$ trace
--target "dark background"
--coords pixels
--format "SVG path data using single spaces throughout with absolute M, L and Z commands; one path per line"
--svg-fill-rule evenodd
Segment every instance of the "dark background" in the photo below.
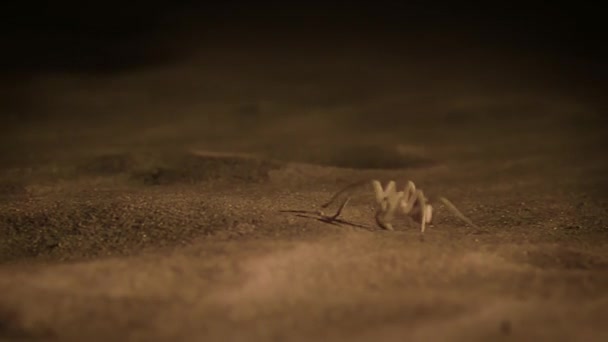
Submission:
M 23 111 L 49 90 L 31 86 L 32 81 L 52 75 L 101 75 L 110 76 L 180 64 L 189 59 L 209 56 L 234 55 L 235 47 L 241 53 L 263 56 L 291 54 L 303 66 L 309 56 L 317 56 L 315 64 L 338 56 L 346 63 L 356 64 L 357 53 L 383 52 L 373 63 L 382 66 L 387 55 L 428 62 L 429 70 L 449 68 L 453 59 L 453 69 L 478 78 L 494 78 L 494 83 L 509 82 L 493 72 L 512 67 L 516 87 L 540 82 L 545 89 L 574 96 L 603 110 L 606 106 L 604 97 L 607 75 L 605 64 L 608 57 L 599 7 L 579 2 L 559 5 L 536 2 L 494 2 L 481 5 L 442 2 L 362 1 L 338 1 L 325 3 L 320 1 L 266 2 L 225 1 L 208 3 L 203 1 L 157 2 L 132 1 L 50 2 L 42 5 L 14 1 L 2 3 L 0 10 L 2 17 L 0 69 L 0 90 L 5 109 L 2 114 L 14 121 L 41 116 L 52 117 L 40 105 L 34 110 Z M 251 58 L 251 67 L 262 71 L 277 64 L 269 59 L 264 65 L 259 62 Z M 487 55 L 499 61 L 496 66 L 476 68 L 484 63 Z M 336 79 L 335 74 L 318 78 Z M 251 79 L 245 76 L 237 83 Z
M 280 30 L 286 37 L 291 32 L 305 31 L 312 39 L 322 39 L 329 33 L 340 32 L 342 39 L 356 39 L 362 35 L 379 37 L 394 36 L 418 37 L 423 40 L 425 35 L 434 34 L 437 41 L 443 33 L 446 44 L 456 32 L 468 38 L 463 44 L 530 50 L 545 54 L 547 58 L 566 58 L 587 72 L 586 77 L 594 78 L 593 72 L 602 73 L 602 61 L 606 59 L 605 37 L 598 7 L 579 2 L 563 5 L 529 2 L 496 2 L 480 5 L 462 3 L 379 1 L 345 1 L 323 2 L 297 1 L 285 3 L 223 1 L 211 4 L 202 1 L 170 2 L 115 1 L 79 2 L 49 2 L 43 6 L 14 1 L 2 3 L 3 35 L 2 73 L 29 73 L 50 70 L 103 72 L 167 62 L 187 54 L 188 46 L 173 46 L 168 50 L 164 44 L 177 36 L 209 34 L 212 30 L 225 29 L 242 30 L 244 35 L 259 32 L 259 39 L 272 39 L 264 36 L 269 30 Z

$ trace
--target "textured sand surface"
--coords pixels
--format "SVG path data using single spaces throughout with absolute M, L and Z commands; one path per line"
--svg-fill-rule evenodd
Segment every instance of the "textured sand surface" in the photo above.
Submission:
M 54 74 L 30 80 L 20 91 L 30 95 L 12 99 L 32 120 L 15 122 L 3 138 L 0 191 L 0 340 L 256 341 L 478 341 L 515 339 L 519 341 L 608 341 L 608 207 L 605 153 L 605 108 L 573 90 L 534 63 L 473 52 L 480 64 L 457 56 L 395 56 L 375 49 L 345 50 L 330 55 L 305 55 L 305 49 L 252 55 L 242 47 L 206 51 L 182 64 L 114 74 L 90 76 Z M 360 190 L 342 215 L 350 224 L 334 225 L 288 211 L 312 211 L 345 185 L 364 179 L 414 181 L 435 203 L 435 220 L 422 241 L 415 223 L 397 219 L 393 233 L 374 226 L 372 187 Z M 445 195 L 480 227 L 466 227 L 435 199 Z

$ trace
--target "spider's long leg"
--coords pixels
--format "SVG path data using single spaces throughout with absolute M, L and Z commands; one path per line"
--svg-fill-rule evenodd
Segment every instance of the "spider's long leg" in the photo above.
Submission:
M 420 207 L 421 213 L 420 212 L 421 218 L 421 234 L 424 234 L 426 228 L 427 214 L 427 210 L 425 210 L 427 205 L 426 203 L 426 199 L 422 191 L 417 189 L 416 194 L 416 198 Z
M 427 204 L 424 210 L 425 214 L 425 220 L 427 223 L 431 223 L 432 222 L 433 208 L 431 204 Z
M 401 203 L 402 210 L 405 214 L 409 214 L 413 208 L 414 205 L 416 201 L 415 199 L 416 197 L 416 189 L 415 185 L 412 181 L 408 181 L 408 183 L 406 187 L 403 192 L 404 193 L 403 200 Z
M 439 197 L 439 198 L 446 206 L 450 212 L 463 221 L 473 227 L 478 229 L 480 228 L 476 225 L 468 218 L 457 209 L 453 203 L 446 198 L 444 197 Z
M 338 218 L 342 211 L 349 201 L 350 201 L 351 197 L 347 197 L 342 203 L 335 214 L 327 218 L 331 220 L 334 220 Z
M 378 204 L 379 208 L 376 213 L 375 217 L 377 225 L 382 228 L 385 229 L 393 231 L 394 229 L 391 223 L 390 222 L 392 218 L 392 213 L 385 210 L 382 208 L 389 208 L 388 198 L 383 198 L 382 203 Z
M 369 180 L 363 180 L 365 181 L 360 181 L 349 185 L 339 191 L 331 197 L 329 201 L 324 204 L 321 205 L 322 208 L 326 208 L 335 202 L 338 197 L 345 193 L 349 193 L 353 191 L 355 189 L 369 182 Z M 342 207 L 346 204 L 342 204 L 341 207 Z

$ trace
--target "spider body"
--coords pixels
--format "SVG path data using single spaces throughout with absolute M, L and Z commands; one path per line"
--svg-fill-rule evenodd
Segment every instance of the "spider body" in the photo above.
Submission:
M 375 211 L 375 218 L 377 225 L 381 228 L 388 230 L 394 230 L 392 222 L 396 214 L 403 214 L 420 223 L 420 231 L 422 235 L 425 232 L 427 225 L 431 223 L 433 218 L 433 207 L 425 196 L 422 190 L 416 188 L 416 186 L 412 181 L 408 181 L 403 191 L 397 191 L 395 180 L 390 180 L 384 188 L 379 180 L 371 180 L 371 184 L 374 190 L 376 206 Z M 345 194 L 337 211 L 334 215 L 328 216 L 321 212 L 321 216 L 326 220 L 333 221 L 337 219 L 346 205 L 350 200 L 352 191 L 356 188 L 370 183 L 370 181 L 363 181 L 348 186 L 334 195 L 329 201 L 320 207 L 326 208 L 333 203 L 340 197 Z M 472 226 L 476 227 L 473 223 L 460 212 L 450 201 L 441 196 L 440 199 L 450 211 L 462 220 Z
M 391 223 L 396 213 L 402 213 L 419 222 L 421 226 L 421 233 L 424 233 L 427 224 L 431 223 L 433 209 L 421 190 L 417 189 L 413 182 L 409 180 L 403 191 L 397 191 L 395 182 L 390 180 L 384 189 L 379 180 L 371 180 L 374 191 L 377 205 L 376 216 L 376 221 L 379 226 L 388 230 L 394 230 Z

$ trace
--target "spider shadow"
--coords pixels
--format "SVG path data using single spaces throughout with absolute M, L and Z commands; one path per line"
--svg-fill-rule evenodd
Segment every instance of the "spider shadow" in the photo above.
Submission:
M 310 219 L 314 219 L 321 222 L 337 226 L 348 226 L 356 228 L 365 229 L 371 231 L 377 230 L 372 227 L 365 225 L 351 222 L 337 218 L 333 218 L 321 215 L 317 212 L 306 210 L 279 210 L 279 212 L 284 213 L 288 213 L 295 214 L 296 217 L 300 217 Z

